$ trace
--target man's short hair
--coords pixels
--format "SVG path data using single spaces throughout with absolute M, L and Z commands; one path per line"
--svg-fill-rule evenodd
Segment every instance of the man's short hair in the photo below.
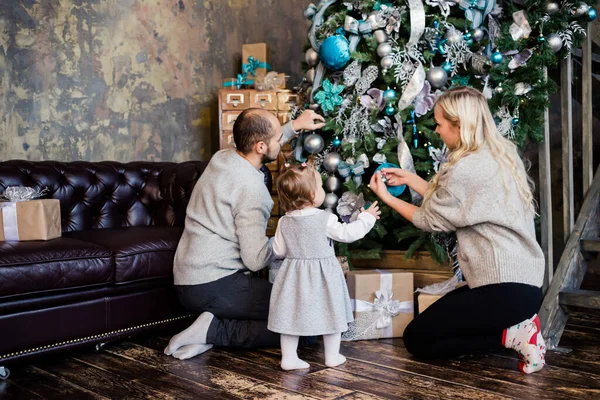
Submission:
M 265 114 L 268 112 L 257 108 L 245 109 L 235 120 L 233 131 L 233 136 L 236 147 L 242 154 L 250 154 L 254 145 L 261 141 L 268 143 L 272 136 L 274 127 L 270 119 Z

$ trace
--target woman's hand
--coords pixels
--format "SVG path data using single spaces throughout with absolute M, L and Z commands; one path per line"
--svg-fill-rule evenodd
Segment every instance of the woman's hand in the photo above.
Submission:
M 397 186 L 406 185 L 411 186 L 408 182 L 414 178 L 415 174 L 407 170 L 399 168 L 383 168 L 380 170 L 382 175 L 386 177 L 388 186 Z
M 382 174 L 377 171 L 372 175 L 369 185 L 370 189 L 383 201 L 387 203 L 386 199 L 387 200 L 391 195 L 382 179 Z
M 366 212 L 372 215 L 378 220 L 380 219 L 380 216 L 381 212 L 379 209 L 378 202 L 376 201 L 370 205 L 366 210 L 363 208 L 361 208 L 361 211 Z

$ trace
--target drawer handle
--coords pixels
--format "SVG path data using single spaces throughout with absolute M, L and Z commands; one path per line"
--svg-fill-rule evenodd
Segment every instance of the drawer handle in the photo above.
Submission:
M 228 94 L 227 97 L 226 102 L 236 107 L 244 102 L 244 95 L 242 94 Z

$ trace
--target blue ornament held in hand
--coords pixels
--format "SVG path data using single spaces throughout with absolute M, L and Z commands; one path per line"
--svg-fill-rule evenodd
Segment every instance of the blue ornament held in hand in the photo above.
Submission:
M 386 180 L 384 179 L 383 181 L 386 185 L 389 192 L 395 197 L 397 197 L 401 195 L 404 191 L 406 187 L 406 185 L 394 186 L 388 186 Z M 385 162 L 380 165 L 375 171 L 375 173 L 381 173 L 380 170 L 384 168 L 400 168 L 400 167 L 394 164 Z M 383 175 L 382 178 L 384 178 Z

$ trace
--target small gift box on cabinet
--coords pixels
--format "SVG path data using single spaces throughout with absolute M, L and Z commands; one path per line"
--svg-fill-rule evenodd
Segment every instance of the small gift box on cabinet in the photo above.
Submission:
M 0 241 L 19 241 L 50 240 L 61 236 L 61 224 L 60 203 L 58 199 L 54 199 L 34 200 L 40 193 L 31 188 L 13 187 L 8 187 L 2 197 L 8 199 L 9 201 L 0 202 Z
M 349 325 L 349 330 L 343 334 L 342 338 L 347 341 L 401 337 L 406 327 L 414 317 L 414 303 L 413 299 L 414 281 L 413 272 L 399 272 L 395 270 L 369 270 L 367 271 L 350 271 L 346 273 L 346 279 L 353 308 L 355 321 Z
M 254 83 L 253 79 L 249 79 L 242 74 L 238 74 L 236 78 L 225 78 L 223 83 L 223 87 L 226 89 L 238 90 L 242 88 L 243 87 L 248 87 Z
M 272 70 L 271 63 L 271 55 L 269 47 L 266 43 L 255 43 L 253 44 L 244 44 L 242 50 L 242 69 L 244 76 L 248 79 L 254 79 L 258 76 L 265 76 L 267 72 Z

